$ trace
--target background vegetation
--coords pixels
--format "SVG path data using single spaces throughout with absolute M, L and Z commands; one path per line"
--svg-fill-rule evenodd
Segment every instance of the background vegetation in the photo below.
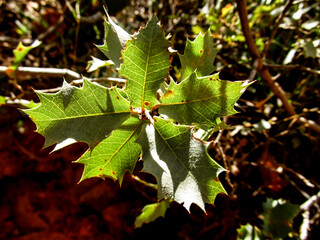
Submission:
M 320 27 L 320 4 L 316 1 L 293 1 L 275 0 L 247 1 L 143 0 L 83 1 L 79 0 L 51 1 L 12 0 L 0 2 L 0 235 L 0 239 L 154 239 L 166 238 L 177 239 L 220 239 L 253 238 L 316 239 L 319 234 L 319 203 L 320 177 L 318 173 L 320 120 L 319 115 L 320 98 L 319 63 Z M 105 60 L 104 56 L 93 44 L 103 44 L 103 4 L 107 4 L 109 13 L 117 23 L 131 33 L 144 26 L 155 11 L 166 33 L 171 35 L 172 48 L 182 53 L 187 38 L 192 39 L 200 32 L 205 32 L 209 27 L 213 34 L 215 46 L 220 50 L 215 63 L 221 79 L 234 80 L 257 80 L 247 90 L 237 105 L 238 114 L 224 119 L 232 128 L 215 133 L 211 139 L 210 155 L 229 171 L 221 175 L 221 180 L 229 195 L 218 195 L 214 206 L 206 204 L 207 216 L 197 206 L 192 205 L 190 214 L 180 205 L 173 203 L 164 217 L 135 230 L 134 221 L 145 205 L 156 201 L 156 191 L 126 174 L 121 190 L 118 183 L 108 179 L 90 179 L 78 184 L 82 170 L 82 165 L 71 163 L 87 150 L 86 144 L 75 144 L 57 152 L 49 154 L 53 147 L 42 149 L 44 139 L 34 132 L 36 126 L 18 109 L 33 107 L 38 101 L 33 89 L 49 92 L 58 92 L 64 78 L 73 85 L 81 85 L 81 74 L 105 85 L 117 84 L 109 81 L 119 76 L 110 66 L 87 73 L 86 67 L 92 56 Z M 20 42 L 29 47 L 36 39 L 42 41 L 41 45 L 26 49 L 27 55 L 20 59 L 13 52 Z M 173 68 L 169 71 L 178 79 L 180 64 L 177 55 L 172 55 Z M 142 167 L 140 162 L 135 169 L 135 176 L 153 181 L 153 177 L 140 172 Z M 19 66 L 31 68 L 14 70 Z M 57 73 L 49 73 L 54 68 Z

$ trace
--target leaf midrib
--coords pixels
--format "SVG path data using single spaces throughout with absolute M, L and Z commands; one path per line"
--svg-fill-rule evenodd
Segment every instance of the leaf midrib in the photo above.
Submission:
M 145 90 L 147 81 L 148 69 L 150 57 L 150 53 L 153 37 L 153 28 L 151 32 L 151 36 L 150 38 L 148 51 L 146 63 L 144 78 L 144 82 L 143 86 L 142 97 L 141 108 L 143 108 L 145 96 Z

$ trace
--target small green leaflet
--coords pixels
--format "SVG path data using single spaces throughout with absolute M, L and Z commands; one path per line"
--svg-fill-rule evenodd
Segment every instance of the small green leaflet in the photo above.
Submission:
M 167 75 L 170 66 L 169 57 L 169 50 L 168 52 L 169 43 L 167 39 L 165 39 L 164 33 L 157 23 L 158 19 L 154 16 L 149 22 L 145 28 L 141 29 L 139 33 L 131 40 L 127 42 L 127 47 L 122 53 L 124 62 L 121 66 L 120 75 L 124 77 L 128 80 L 127 82 L 126 91 L 129 97 L 131 105 L 135 108 L 142 108 L 151 109 L 152 106 L 158 103 L 157 96 L 157 91 Z
M 131 35 L 130 35 L 124 30 L 119 26 L 114 23 L 111 18 L 107 14 L 107 18 L 105 21 L 105 40 L 103 45 L 97 45 L 97 46 L 115 65 L 115 67 L 119 69 L 122 62 L 121 57 L 121 52 L 125 47 L 126 42 L 130 39 L 131 39 Z
M 139 144 L 135 143 L 136 138 L 140 132 L 141 127 L 144 122 L 134 117 L 130 117 L 109 136 L 101 142 L 92 151 L 88 151 L 76 162 L 84 164 L 84 171 L 80 181 L 92 177 L 108 177 L 117 180 L 118 178 L 120 186 L 124 175 L 127 170 L 132 174 L 135 165 L 141 153 L 141 148 Z
M 208 143 L 203 142 L 198 140 L 193 137 L 189 126 L 176 125 L 169 121 L 161 118 L 154 118 L 154 124 L 148 124 L 143 130 L 137 141 L 142 147 L 142 158 L 144 161 L 144 171 L 151 173 L 156 177 L 158 186 L 158 200 L 165 197 L 173 199 L 179 203 L 183 203 L 188 211 L 192 203 L 196 204 L 205 211 L 205 203 L 213 204 L 217 194 L 225 191 L 218 178 L 218 174 L 225 170 L 220 166 L 208 155 L 207 151 Z
M 148 223 L 153 221 L 157 219 L 159 217 L 164 217 L 167 209 L 170 207 L 170 201 L 167 199 L 164 200 L 153 204 L 149 204 L 145 206 L 144 207 L 141 214 L 137 217 L 134 224 L 135 224 L 135 228 L 137 228 L 141 227 L 144 223 Z
M 30 110 L 24 110 L 30 116 L 37 126 L 37 132 L 46 137 L 45 147 L 49 146 L 55 143 L 60 143 L 69 138 L 79 141 L 87 142 L 92 149 L 109 134 L 130 116 L 129 102 L 122 97 L 116 88 L 106 88 L 84 79 L 84 83 L 82 88 L 72 87 L 68 83 L 64 82 L 62 89 L 58 93 L 52 94 L 48 94 L 37 92 L 41 102 L 40 106 Z
M 8 76 L 14 78 L 14 73 L 18 68 L 18 67 L 22 61 L 26 56 L 29 52 L 31 50 L 34 48 L 39 47 L 37 46 L 41 45 L 41 41 L 37 40 L 36 40 L 29 46 L 24 46 L 22 42 L 19 42 L 19 43 L 16 49 L 13 50 L 14 58 L 14 63 L 10 66 L 7 68 L 6 72 Z
M 179 84 L 177 84 L 171 81 L 170 85 L 165 94 L 161 97 L 159 107 L 159 112 L 166 115 L 182 124 L 203 124 L 216 127 L 220 123 L 219 118 L 220 117 L 228 115 L 235 114 L 234 105 L 244 91 L 247 86 L 242 81 L 233 82 L 221 80 L 219 79 L 218 74 L 202 77 L 198 77 L 196 71 Z
M 185 79 L 189 76 L 196 70 L 199 77 L 205 76 L 210 74 L 216 69 L 213 65 L 218 50 L 213 47 L 213 39 L 211 34 L 210 29 L 203 35 L 200 33 L 194 41 L 187 40 L 185 50 L 183 55 L 179 54 L 179 58 L 181 62 L 181 81 Z

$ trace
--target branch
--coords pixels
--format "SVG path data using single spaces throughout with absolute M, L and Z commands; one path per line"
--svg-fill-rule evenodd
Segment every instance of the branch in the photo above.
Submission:
M 318 192 L 318 193 L 310 198 L 304 203 L 300 206 L 300 210 L 301 210 L 304 212 L 302 213 L 303 221 L 300 228 L 300 239 L 304 240 L 308 239 L 308 232 L 310 225 L 310 210 L 313 205 L 320 200 L 320 192 Z
M 247 0 L 236 0 L 239 15 L 242 28 L 250 54 L 252 55 L 254 61 L 257 62 L 257 69 L 263 81 L 273 92 L 281 101 L 285 109 L 291 116 L 295 116 L 297 114 L 293 106 L 289 102 L 285 92 L 279 84 L 273 80 L 272 76 L 269 71 L 265 66 L 261 55 L 256 45 L 249 27 L 248 14 L 246 6 Z M 301 117 L 297 119 L 297 122 L 308 127 L 309 127 L 320 134 L 320 126 L 316 123 L 310 120 Z
M 269 64 L 265 63 L 264 66 L 268 68 L 279 69 L 291 70 L 294 69 L 300 69 L 304 71 L 311 72 L 309 73 L 320 75 L 320 70 L 317 70 L 309 68 L 304 66 L 298 65 L 283 65 L 273 64 Z
M 18 69 L 14 72 L 19 75 L 20 75 L 24 74 L 42 76 L 62 77 L 65 76 L 65 77 L 69 77 L 73 79 L 76 79 L 81 78 L 81 75 L 73 71 L 68 69 L 50 68 L 29 67 L 28 67 L 18 67 Z M 5 66 L 0 66 L 0 74 L 6 74 L 6 70 L 9 68 Z

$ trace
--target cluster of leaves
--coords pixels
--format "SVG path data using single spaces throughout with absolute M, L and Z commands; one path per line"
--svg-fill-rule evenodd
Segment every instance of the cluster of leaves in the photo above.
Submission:
M 144 170 L 154 175 L 157 179 L 159 199 L 168 198 L 183 204 L 188 210 L 193 202 L 205 211 L 205 203 L 213 203 L 217 194 L 225 191 L 218 178 L 219 173 L 225 170 L 208 155 L 207 149 L 209 144 L 206 137 L 194 136 L 198 128 L 210 133 L 222 125 L 220 117 L 236 113 L 233 106 L 248 85 L 240 81 L 234 82 L 219 80 L 218 73 L 210 74 L 214 71 L 213 62 L 217 51 L 213 47 L 212 37 L 209 30 L 205 35 L 200 34 L 193 42 L 188 41 L 183 55 L 179 55 L 181 62 L 181 82 L 178 84 L 171 80 L 169 85 L 164 82 L 170 67 L 169 54 L 169 42 L 158 23 L 158 19 L 154 16 L 143 29 L 131 36 L 108 18 L 105 27 L 105 44 L 99 47 L 120 71 L 119 74 L 127 79 L 124 91 L 115 87 L 107 88 L 91 82 L 84 78 L 83 88 L 72 87 L 66 81 L 58 93 L 52 94 L 38 93 L 41 102 L 40 106 L 26 111 L 37 125 L 37 131 L 46 137 L 45 147 L 55 143 L 62 144 L 71 139 L 88 143 L 90 149 L 77 161 L 85 166 L 81 180 L 93 177 L 108 177 L 119 180 L 120 184 L 126 171 L 132 173 L 139 156 L 144 160 Z

